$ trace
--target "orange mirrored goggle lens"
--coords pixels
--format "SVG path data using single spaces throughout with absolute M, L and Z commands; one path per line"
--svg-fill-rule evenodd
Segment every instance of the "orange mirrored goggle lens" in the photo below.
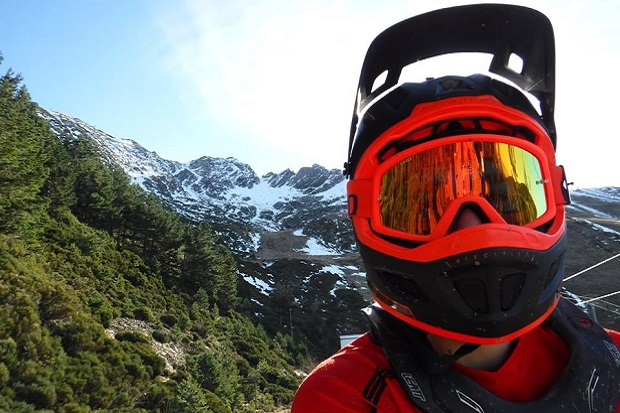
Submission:
M 502 142 L 474 141 L 461 141 L 430 148 L 407 157 L 389 168 L 381 178 L 379 203 L 381 221 L 384 226 L 394 230 L 416 235 L 429 235 L 442 217 L 447 207 L 456 199 L 467 196 L 484 198 L 509 224 L 524 225 L 542 216 L 547 211 L 547 205 L 541 163 L 535 156 L 523 148 Z

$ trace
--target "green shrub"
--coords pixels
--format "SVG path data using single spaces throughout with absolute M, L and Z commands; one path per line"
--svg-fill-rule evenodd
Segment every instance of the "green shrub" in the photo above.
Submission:
M 220 399 L 217 395 L 210 391 L 206 390 L 204 392 L 206 403 L 212 413 L 232 413 L 230 407 Z
M 166 343 L 171 341 L 170 333 L 169 335 L 166 331 L 160 330 L 153 330 L 152 335 L 153 339 L 161 343 Z
M 178 318 L 175 316 L 171 314 L 164 314 L 160 317 L 160 321 L 168 327 L 172 327 L 176 325 L 178 322 Z
M 126 341 L 132 343 L 141 343 L 150 344 L 150 339 L 146 335 L 140 332 L 134 331 L 122 331 L 115 334 L 115 338 L 120 341 Z
M 137 349 L 137 354 L 141 357 L 143 366 L 151 378 L 154 378 L 158 376 L 163 374 L 166 366 L 165 360 L 157 354 L 149 347 L 139 345 Z
M 88 407 L 75 402 L 70 402 L 60 407 L 59 412 L 60 413 L 90 413 L 91 409 Z
M 154 320 L 155 318 L 152 312 L 149 308 L 136 308 L 133 313 L 134 318 L 140 320 L 149 322 Z
M 4 387 L 5 386 L 9 379 L 9 371 L 6 365 L 2 362 L 0 362 L 0 387 Z
M 17 398 L 34 405 L 39 409 L 44 408 L 51 407 L 55 404 L 57 395 L 54 387 L 51 383 L 35 384 L 36 383 L 26 384 L 19 383 L 14 386 Z

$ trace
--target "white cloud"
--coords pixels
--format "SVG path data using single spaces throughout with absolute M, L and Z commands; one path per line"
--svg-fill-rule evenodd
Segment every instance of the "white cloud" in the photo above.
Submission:
M 187 0 L 180 6 L 176 3 L 161 13 L 161 23 L 171 48 L 171 55 L 165 59 L 185 87 L 185 92 L 197 106 L 188 103 L 188 109 L 204 116 L 218 133 L 229 138 L 216 141 L 221 146 L 228 140 L 234 146 L 226 153 L 248 163 L 260 173 L 320 163 L 327 167 L 340 167 L 346 158 L 347 142 L 358 76 L 367 47 L 376 35 L 393 23 L 424 11 L 464 3 L 456 1 L 429 1 L 424 3 L 408 1 L 333 1 L 293 2 L 282 0 L 210 2 Z M 557 106 L 560 158 L 567 165 L 569 174 L 589 183 L 615 172 L 610 169 L 600 169 L 614 162 L 598 162 L 597 172 L 585 167 L 584 156 L 604 158 L 600 150 L 604 138 L 614 131 L 607 126 L 615 116 L 615 108 L 602 101 L 620 92 L 614 80 L 614 73 L 619 63 L 617 19 L 620 15 L 618 2 L 602 0 L 588 2 L 549 0 L 520 2 L 545 12 L 554 23 L 558 49 Z M 587 148 L 582 147 L 586 135 L 594 144 Z M 199 155 L 213 153 L 204 150 Z

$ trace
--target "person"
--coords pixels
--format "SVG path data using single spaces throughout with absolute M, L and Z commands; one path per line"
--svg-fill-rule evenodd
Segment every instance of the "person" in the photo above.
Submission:
M 292 403 L 291 413 L 484 412 L 620 412 L 620 333 L 599 327 L 579 308 L 561 296 L 566 246 L 565 206 L 570 201 L 564 169 L 555 163 L 556 133 L 554 120 L 555 84 L 554 36 L 550 20 L 537 10 L 512 5 L 480 4 L 441 9 L 412 17 L 385 30 L 371 43 L 362 69 L 353 116 L 348 160 L 345 166 L 349 212 L 374 301 L 367 310 L 371 329 L 316 367 L 301 383 Z M 488 74 L 430 78 L 418 83 L 398 82 L 404 67 L 434 56 L 458 52 L 482 52 L 494 56 Z M 522 59 L 522 68 L 512 69 L 509 58 L 514 53 Z M 385 83 L 376 85 L 380 74 L 386 72 Z

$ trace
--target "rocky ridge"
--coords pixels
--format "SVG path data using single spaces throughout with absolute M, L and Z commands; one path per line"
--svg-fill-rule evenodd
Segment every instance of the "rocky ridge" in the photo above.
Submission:
M 294 333 L 312 336 L 312 327 L 320 319 L 333 324 L 334 336 L 322 339 L 321 346 L 332 349 L 337 346 L 337 335 L 355 333 L 365 328 L 365 322 L 358 311 L 371 300 L 366 286 L 362 264 L 356 252 L 352 229 L 346 213 L 345 180 L 340 170 L 329 170 L 319 165 L 302 168 L 296 172 L 289 169 L 278 173 L 272 172 L 260 177 L 249 166 L 233 158 L 216 158 L 204 156 L 187 163 L 166 160 L 129 139 L 118 139 L 79 120 L 57 112 L 40 109 L 40 115 L 48 121 L 53 131 L 62 139 L 92 139 L 100 149 L 103 160 L 121 167 L 134 182 L 145 190 L 155 194 L 180 215 L 197 222 L 207 221 L 235 253 L 240 279 L 240 293 L 251 302 L 252 311 L 262 323 L 276 330 L 287 329 Z M 607 258 L 620 251 L 620 187 L 572 190 L 573 204 L 567 208 L 569 235 L 569 251 L 567 257 L 567 275 L 571 275 Z M 566 287 L 573 293 L 591 297 L 620 290 L 617 274 L 620 269 L 620 261 L 607 264 L 566 282 Z M 620 295 L 613 295 L 600 302 L 617 313 L 620 305 Z

